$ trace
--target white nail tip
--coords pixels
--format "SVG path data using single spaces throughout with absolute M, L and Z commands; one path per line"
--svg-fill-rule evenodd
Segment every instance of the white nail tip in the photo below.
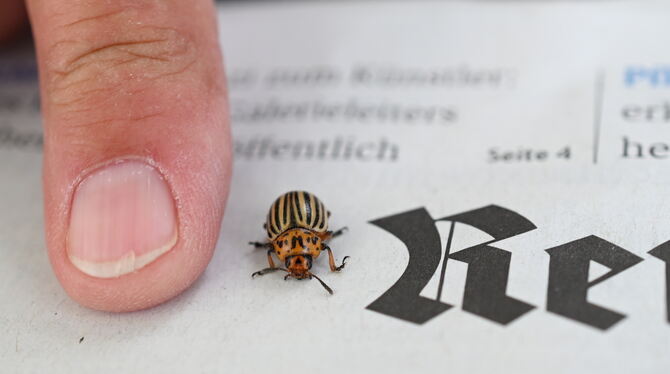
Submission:
M 73 255 L 68 253 L 68 256 L 72 264 L 85 274 L 95 277 L 102 278 L 115 278 L 130 273 L 134 272 L 144 267 L 154 261 L 159 257 L 170 250 L 176 244 L 177 238 L 176 231 L 170 241 L 163 246 L 142 255 L 138 256 L 132 251 L 123 257 L 114 261 L 96 262 L 83 260 Z

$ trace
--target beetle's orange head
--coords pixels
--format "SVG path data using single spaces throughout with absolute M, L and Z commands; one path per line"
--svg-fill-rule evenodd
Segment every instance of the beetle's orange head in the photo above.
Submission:
M 292 256 L 288 256 L 285 261 L 285 265 L 290 275 L 295 278 L 299 279 L 310 278 L 310 270 L 312 266 L 312 256 L 308 255 L 296 255 Z
M 332 295 L 333 293 L 332 289 L 326 284 L 317 276 L 309 271 L 312 266 L 312 256 L 308 255 L 295 255 L 287 257 L 285 264 L 287 269 L 285 270 L 290 274 L 286 275 L 293 277 L 297 279 L 309 279 L 316 278 L 321 285 L 326 289 L 326 291 Z

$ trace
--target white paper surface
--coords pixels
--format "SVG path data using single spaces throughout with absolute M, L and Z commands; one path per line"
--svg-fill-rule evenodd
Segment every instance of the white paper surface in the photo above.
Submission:
M 615 1 L 609 2 L 354 2 L 229 4 L 220 6 L 220 32 L 230 80 L 236 160 L 232 190 L 217 251 L 206 273 L 192 288 L 174 300 L 148 311 L 112 315 L 82 308 L 67 297 L 52 274 L 44 248 L 41 204 L 39 116 L 34 108 L 37 82 L 20 68 L 34 66 L 30 56 L 0 60 L 0 178 L 0 372 L 342 372 L 667 373 L 670 368 L 670 328 L 667 311 L 665 263 L 647 252 L 669 240 L 670 84 L 670 6 L 667 2 Z M 453 307 L 421 323 L 366 309 L 400 278 L 410 259 L 424 256 L 430 231 L 414 231 L 423 245 L 409 251 L 401 241 L 374 221 L 423 207 L 434 220 L 494 205 L 527 219 L 536 228 L 494 243 L 469 260 L 489 263 L 480 278 L 464 260 L 448 259 L 440 299 Z M 347 225 L 351 230 L 331 244 L 338 260 L 349 254 L 350 262 L 340 274 L 329 273 L 326 258 L 316 260 L 315 270 L 336 292 L 329 297 L 316 282 L 283 281 L 278 273 L 251 280 L 250 273 L 266 266 L 265 252 L 251 249 L 246 242 L 263 239 L 262 222 L 274 197 L 293 188 L 316 193 L 332 212 L 332 229 Z M 623 271 L 588 289 L 588 302 L 626 316 L 608 327 L 599 316 L 587 323 L 565 315 L 580 308 L 556 295 L 585 283 L 568 276 L 601 239 L 604 260 L 629 263 Z M 452 237 L 450 255 L 491 240 L 491 235 L 457 221 Z M 495 321 L 508 307 L 481 296 L 487 292 L 512 298 L 531 308 L 508 322 Z M 420 295 L 435 300 L 440 281 L 441 262 Z M 563 246 L 550 256 L 545 250 L 594 235 L 600 238 L 572 249 Z M 611 269 L 595 260 L 588 270 L 591 282 Z M 436 224 L 444 251 L 452 219 Z M 490 289 L 504 273 L 508 279 L 502 293 Z M 511 217 L 486 214 L 496 228 Z M 492 286 L 468 293 L 467 283 Z M 400 299 L 416 302 L 416 295 L 405 294 Z M 432 269 L 414 275 L 431 277 Z M 509 254 L 509 270 L 501 266 Z

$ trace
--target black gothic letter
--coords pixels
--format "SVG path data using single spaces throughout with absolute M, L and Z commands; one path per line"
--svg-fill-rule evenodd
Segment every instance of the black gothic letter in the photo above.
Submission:
M 478 229 L 492 236 L 493 240 L 460 251 L 450 255 L 448 246 L 445 255 L 445 263 L 447 258 L 469 263 L 468 268 L 463 301 L 463 310 L 502 324 L 508 324 L 534 308 L 534 306 L 506 295 L 511 256 L 510 252 L 488 245 L 535 229 L 535 225 L 524 217 L 510 210 L 494 205 L 490 205 L 482 208 L 443 218 L 436 221 L 449 221 L 463 223 Z
M 625 317 L 624 315 L 588 302 L 587 295 L 589 288 L 606 280 L 642 261 L 641 258 L 614 244 L 593 235 L 545 250 L 550 254 L 549 279 L 547 301 L 547 310 L 563 316 L 589 325 L 604 330 L 608 329 Z M 609 272 L 590 282 L 588 281 L 590 261 L 594 261 L 610 268 Z
M 391 233 L 403 242 L 409 252 L 409 262 L 403 274 L 393 286 L 366 308 L 371 310 L 418 324 L 422 324 L 452 307 L 451 305 L 423 297 L 419 294 L 429 281 L 439 265 L 441 254 L 440 237 L 432 218 L 424 208 L 414 210 L 375 220 L 371 223 Z
M 666 307 L 667 319 L 670 323 L 670 240 L 650 250 L 649 254 L 659 259 L 660 259 L 666 263 Z

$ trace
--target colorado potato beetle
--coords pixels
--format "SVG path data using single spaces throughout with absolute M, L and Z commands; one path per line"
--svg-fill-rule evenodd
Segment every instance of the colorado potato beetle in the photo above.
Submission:
M 344 256 L 341 264 L 337 267 L 331 248 L 327 245 L 327 241 L 342 234 L 347 228 L 343 228 L 334 232 L 328 230 L 328 220 L 330 213 L 315 195 L 304 191 L 292 191 L 279 196 L 271 206 L 263 226 L 267 234 L 268 242 L 249 242 L 257 248 L 268 248 L 267 255 L 269 267 L 252 273 L 252 277 L 265 274 L 279 270 L 287 272 L 285 280 L 291 277 L 297 279 L 309 279 L 316 278 L 329 293 L 333 294 L 332 289 L 310 271 L 313 262 L 324 251 L 328 251 L 330 271 L 337 272 L 344 268 L 346 259 L 350 256 Z M 273 252 L 286 268 L 277 267 L 272 258 Z

